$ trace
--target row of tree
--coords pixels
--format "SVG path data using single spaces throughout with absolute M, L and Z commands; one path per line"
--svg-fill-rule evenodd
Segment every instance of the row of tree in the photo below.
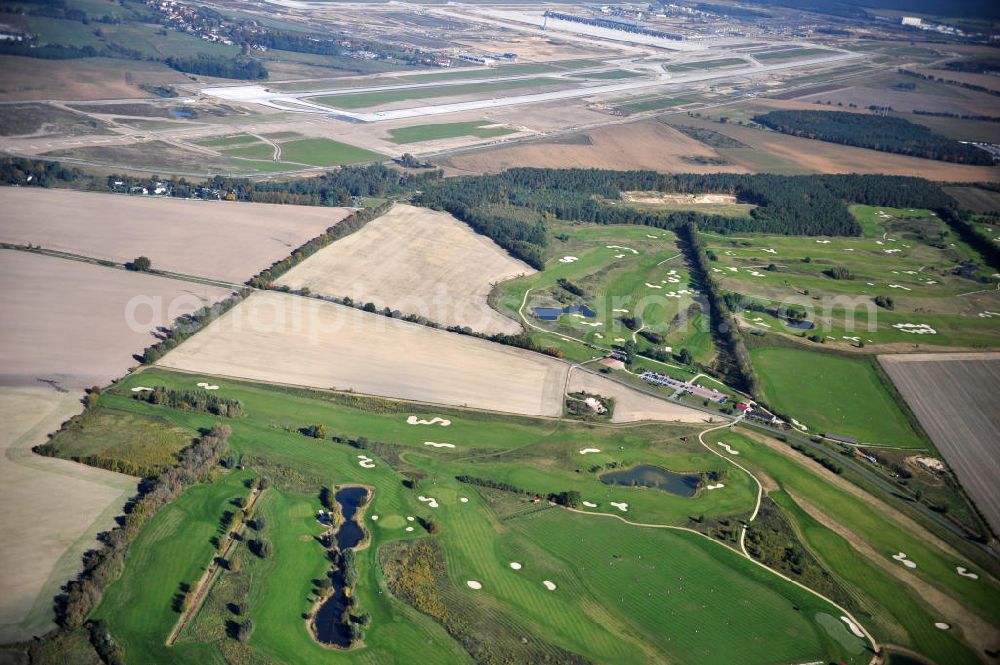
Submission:
M 171 328 L 159 331 L 160 340 L 145 349 L 142 355 L 142 364 L 153 364 L 174 348 L 240 302 L 246 294 L 246 288 L 243 292 L 235 293 L 228 298 L 212 305 L 203 307 L 192 313 L 178 317 Z
M 133 399 L 147 402 L 156 405 L 162 405 L 174 408 L 212 414 L 232 418 L 240 417 L 243 413 L 243 405 L 239 400 L 227 399 L 205 391 L 180 391 L 161 386 L 156 386 L 151 390 L 136 392 L 132 394 Z
M 82 625 L 89 614 L 99 603 L 106 588 L 121 575 L 129 546 L 147 522 L 165 505 L 179 495 L 185 487 L 206 479 L 226 452 L 231 431 L 230 426 L 218 424 L 179 453 L 177 463 L 154 477 L 148 478 L 140 483 L 139 492 L 127 505 L 118 526 L 100 536 L 101 546 L 84 554 L 82 573 L 64 587 L 64 592 L 57 597 L 55 608 L 57 622 L 65 628 L 74 629 Z

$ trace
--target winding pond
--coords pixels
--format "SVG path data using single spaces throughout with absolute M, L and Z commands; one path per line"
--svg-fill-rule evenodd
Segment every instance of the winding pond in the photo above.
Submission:
M 650 487 L 662 490 L 679 496 L 690 497 L 696 493 L 700 478 L 699 474 L 683 474 L 672 472 L 657 466 L 643 464 L 632 468 L 608 472 L 600 475 L 600 480 L 606 484 L 630 487 Z
M 342 574 L 338 571 L 332 578 L 333 592 L 317 611 L 314 620 L 315 636 L 320 642 L 342 648 L 350 648 L 351 640 L 348 627 L 341 619 L 347 606 Z M 359 507 L 365 504 L 368 498 L 368 490 L 363 487 L 345 487 L 336 492 L 335 499 L 340 507 L 343 521 L 336 534 L 337 547 L 342 551 L 356 547 L 365 537 L 365 530 L 355 519 Z

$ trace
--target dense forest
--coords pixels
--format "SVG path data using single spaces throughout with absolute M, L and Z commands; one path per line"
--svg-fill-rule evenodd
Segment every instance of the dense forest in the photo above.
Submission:
M 516 168 L 496 175 L 473 176 L 428 182 L 424 190 L 415 197 L 416 203 L 451 213 L 536 269 L 543 267 L 548 234 L 545 217 L 602 224 L 632 224 L 673 230 L 689 223 L 697 223 L 701 230 L 724 234 L 753 232 L 786 235 L 860 235 L 861 227 L 847 210 L 847 203 L 938 209 L 954 204 L 937 186 L 918 178 L 872 175 L 783 176 L 766 174 L 748 175 L 735 174 L 667 175 L 652 171 L 605 171 L 601 170 Z M 660 211 L 620 205 L 621 192 L 638 190 L 686 193 L 723 193 L 737 196 L 737 200 L 758 206 L 746 217 L 711 215 L 690 211 Z
M 180 72 L 223 78 L 246 80 L 259 80 L 268 78 L 268 71 L 259 61 L 248 57 L 240 57 L 232 58 L 217 56 L 208 56 L 203 53 L 196 56 L 180 57 L 173 56 L 169 57 L 164 61 L 166 65 Z
M 754 121 L 772 129 L 786 134 L 905 155 L 951 162 L 981 165 L 993 165 L 992 157 L 984 151 L 937 134 L 924 126 L 916 124 L 902 118 L 836 111 L 792 110 L 781 110 L 755 116 Z

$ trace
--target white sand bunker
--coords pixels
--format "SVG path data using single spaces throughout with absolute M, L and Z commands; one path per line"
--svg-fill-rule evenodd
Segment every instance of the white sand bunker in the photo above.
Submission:
M 717 483 L 719 484 L 706 485 L 705 489 L 708 490 L 714 490 L 723 488 L 726 486 L 722 483 Z
M 761 251 L 772 254 L 777 254 L 777 253 L 776 249 L 770 248 L 762 248 L 762 250 Z
M 468 580 L 466 583 L 469 588 L 476 590 L 482 589 L 482 584 L 478 581 L 472 580 Z
M 589 508 L 596 508 L 599 504 L 587 501 L 582 501 L 582 505 Z
M 950 629 L 950 625 L 946 623 L 942 622 L 935 622 L 934 625 L 937 628 L 941 630 L 948 630 Z
M 459 500 L 462 503 L 468 503 L 469 501 L 470 500 L 466 497 L 460 497 Z
M 572 263 L 579 260 L 578 257 L 572 256 L 565 256 L 561 258 L 558 260 L 562 263 Z
M 413 516 L 407 516 L 406 518 L 408 522 L 413 522 L 415 521 L 415 517 Z
M 627 512 L 628 508 L 628 502 L 610 502 L 610 504 L 618 509 L 623 512 Z
M 210 384 L 206 382 L 200 382 L 195 385 L 206 390 L 218 390 L 220 386 L 216 385 Z
M 371 518 L 374 521 L 378 521 L 379 517 L 378 515 L 372 515 Z
M 368 469 L 375 468 L 375 464 L 373 460 L 369 457 L 364 455 L 358 455 L 359 465 L 364 468 Z
M 556 584 L 548 580 L 543 580 L 543 584 L 549 591 L 553 591 L 557 588 Z
M 606 248 L 611 249 L 618 249 L 623 251 L 627 251 L 632 253 L 637 256 L 639 253 L 638 251 L 628 247 L 616 245 L 606 245 Z
M 131 392 L 136 393 L 138 392 L 153 391 L 153 388 L 141 386 L 138 386 L 131 389 Z
M 600 453 L 601 451 L 600 449 L 596 448 L 585 448 L 580 450 L 579 449 L 579 454 L 584 455 L 591 453 Z
M 897 324 L 893 324 L 892 327 L 903 332 L 923 335 L 924 334 L 936 334 L 936 329 L 927 324 L 899 323 Z
M 830 244 L 831 241 L 829 240 L 816 240 L 816 243 L 821 244 Z
M 617 308 L 613 309 L 613 312 L 618 313 L 627 313 L 630 311 L 627 309 L 620 308 Z
M 430 420 L 424 420 L 411 415 L 407 419 L 407 424 L 412 425 L 431 425 L 438 424 L 443 427 L 450 426 L 451 420 L 435 417 Z
M 955 568 L 958 574 L 964 577 L 975 580 L 979 579 L 978 574 L 970 572 L 964 567 L 959 566 Z
M 438 508 L 439 505 L 435 498 L 431 497 L 426 497 L 421 495 L 417 497 L 419 501 L 427 503 L 430 508 Z
M 864 638 L 864 634 L 861 630 L 859 626 L 847 616 L 841 616 L 840 618 L 847 626 L 855 636 L 860 638 Z
M 450 443 L 438 443 L 430 441 L 424 441 L 424 445 L 433 447 L 438 448 L 455 448 L 455 445 Z
M 717 445 L 723 448 L 728 453 L 732 455 L 739 455 L 739 452 L 727 444 L 722 442 L 717 442 Z
M 912 569 L 917 567 L 917 564 L 911 560 L 908 559 L 906 553 L 900 552 L 892 556 L 892 558 L 898 561 L 908 568 Z
M 510 568 L 514 570 L 519 570 L 522 568 L 522 564 L 518 562 L 513 562 L 513 561 L 509 563 Z
M 662 285 L 656 285 L 645 282 L 645 286 L 649 288 L 658 289 L 663 289 Z
M 406 532 L 412 532 L 414 531 L 414 527 L 412 526 L 407 526 L 405 529 Z

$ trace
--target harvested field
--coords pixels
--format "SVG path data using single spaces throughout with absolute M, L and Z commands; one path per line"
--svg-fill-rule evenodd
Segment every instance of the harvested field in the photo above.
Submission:
M 226 297 L 231 291 L 146 274 L 134 273 L 19 251 L 3 250 L 0 254 L 0 283 L 4 286 L 0 300 L 0 367 L 0 385 L 37 385 L 40 379 L 54 380 L 67 389 L 78 391 L 93 385 L 102 385 L 123 374 L 136 363 L 132 356 L 156 340 L 150 333 L 158 326 L 167 325 L 179 316 Z M 134 320 L 134 329 L 126 322 L 131 315 Z
M 45 442 L 47 433 L 56 430 L 63 421 L 82 409 L 78 394 L 58 392 L 51 387 L 38 384 L 18 387 L 0 386 L 0 502 L 0 520 L 5 536 L 0 542 L 0 587 L 5 591 L 0 598 L 0 644 L 43 634 L 53 627 L 52 601 L 61 586 L 79 570 L 81 554 L 94 546 L 96 534 L 113 526 L 113 519 L 137 484 L 134 478 L 54 458 L 36 456 L 29 451 L 32 446 Z
M 149 256 L 153 268 L 235 282 L 242 282 L 345 217 L 350 209 L 148 198 L 53 189 L 0 187 L 0 207 L 6 211 L 0 223 L 0 242 L 27 244 L 119 262 L 129 261 L 140 255 Z
M 996 419 L 1000 408 L 1000 353 L 973 353 L 969 354 L 881 355 L 879 360 L 935 444 L 995 531 L 1000 531 L 1000 495 L 995 491 L 1000 479 L 1000 422 Z
M 709 416 L 699 411 L 655 397 L 597 375 L 574 368 L 571 372 L 566 392 L 583 392 L 596 393 L 616 400 L 611 422 L 629 422 L 647 420 L 703 423 Z
M 156 97 L 138 87 L 143 83 L 157 85 L 189 82 L 184 75 L 158 63 L 92 58 L 65 60 L 49 60 L 16 56 L 0 56 L 0 101 L 17 101 L 58 98 L 62 100 L 127 99 Z
M 744 167 L 731 165 L 701 165 L 684 161 L 681 157 L 719 157 L 716 151 L 662 123 L 651 120 L 596 129 L 581 135 L 589 138 L 589 143 L 547 142 L 534 142 L 454 155 L 443 162 L 447 165 L 468 172 L 495 173 L 505 169 L 520 166 L 551 168 L 564 168 L 570 165 L 581 168 L 627 169 L 650 169 L 665 172 L 702 173 L 723 171 L 744 173 L 748 172 Z
M 374 395 L 528 415 L 554 416 L 561 413 L 563 389 L 568 367 L 559 361 L 537 354 L 373 314 L 335 304 L 273 292 L 258 292 L 163 358 L 159 365 L 186 371 L 326 389 L 347 389 Z
M 277 283 L 296 289 L 307 287 L 313 292 L 336 296 L 349 296 L 357 302 L 372 302 L 379 308 L 389 307 L 405 313 L 418 314 L 442 324 L 468 326 L 480 332 L 519 334 L 521 326 L 488 306 L 487 297 L 495 283 L 537 272 L 526 264 L 511 257 L 489 239 L 476 233 L 449 214 L 407 205 L 396 205 L 388 212 L 353 234 L 323 249 L 284 275 Z
M 1000 211 L 1000 193 L 985 189 L 974 187 L 948 187 L 943 190 L 958 201 L 960 205 L 973 211 L 980 213 Z

